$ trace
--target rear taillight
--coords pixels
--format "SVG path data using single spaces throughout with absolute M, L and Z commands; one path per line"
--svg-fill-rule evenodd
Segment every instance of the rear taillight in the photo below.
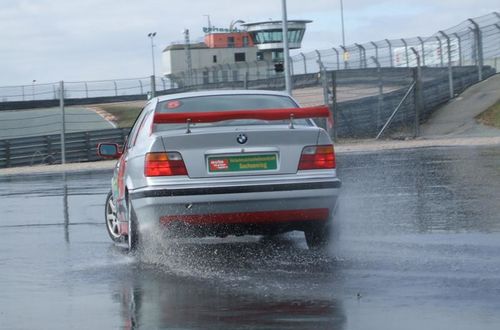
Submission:
M 320 145 L 318 146 L 308 146 L 303 149 L 300 160 L 298 168 L 300 170 L 325 169 L 335 169 L 336 165 L 335 156 L 333 145 Z
M 184 162 L 180 153 L 176 152 L 157 152 L 153 153 L 147 153 L 145 159 L 145 177 L 162 176 L 187 175 L 187 171 Z

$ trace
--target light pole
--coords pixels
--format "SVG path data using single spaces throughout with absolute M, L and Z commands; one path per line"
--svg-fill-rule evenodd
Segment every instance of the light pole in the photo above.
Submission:
M 345 37 L 344 22 L 343 5 L 343 0 L 340 0 L 341 16 L 341 20 L 342 38 L 342 46 L 346 47 L 345 46 Z
M 150 38 L 151 42 L 152 61 L 153 75 L 154 78 L 155 76 L 155 67 L 154 50 L 154 42 L 153 40 L 156 35 L 156 32 L 150 32 L 152 33 L 148 33 L 148 37 Z
M 291 96 L 291 78 L 290 73 L 289 56 L 288 33 L 287 15 L 286 4 L 286 0 L 282 0 L 282 18 L 283 52 L 284 61 L 285 81 L 285 88 L 287 93 Z

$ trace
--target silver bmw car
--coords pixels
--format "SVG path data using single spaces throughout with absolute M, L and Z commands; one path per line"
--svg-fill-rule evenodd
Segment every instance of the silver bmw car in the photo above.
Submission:
M 337 178 L 334 147 L 328 133 L 316 126 L 312 118 L 330 117 L 327 106 L 301 108 L 293 98 L 282 92 L 244 91 L 216 91 L 175 94 L 151 99 L 140 113 L 123 147 L 108 143 L 99 143 L 98 152 L 101 157 L 118 159 L 106 203 L 105 218 L 109 235 L 114 242 L 127 242 L 129 250 L 134 251 L 148 239 L 147 231 L 164 232 L 166 238 L 173 236 L 275 235 L 296 230 L 304 232 L 309 249 L 323 248 L 328 242 L 341 181 Z

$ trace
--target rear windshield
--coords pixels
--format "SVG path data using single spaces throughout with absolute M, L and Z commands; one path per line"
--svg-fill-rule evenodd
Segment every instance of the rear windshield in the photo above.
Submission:
M 282 108 L 297 108 L 298 106 L 292 99 L 286 96 L 272 95 L 219 95 L 172 99 L 167 101 L 159 102 L 155 112 L 162 113 L 211 112 L 243 110 L 273 109 Z M 269 121 L 254 119 L 239 119 L 235 120 L 229 120 L 221 122 L 191 124 L 191 127 L 227 126 L 266 125 L 273 125 L 288 124 L 289 120 Z M 157 124 L 155 130 L 168 130 L 182 128 L 186 127 L 186 124 Z M 309 125 L 307 120 L 303 119 L 298 119 L 293 122 L 298 125 Z

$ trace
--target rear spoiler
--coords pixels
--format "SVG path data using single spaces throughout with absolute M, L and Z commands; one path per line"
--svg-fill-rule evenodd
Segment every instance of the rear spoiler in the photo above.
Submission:
M 328 106 L 322 105 L 324 106 L 319 106 L 299 108 L 262 109 L 254 110 L 237 110 L 212 112 L 170 113 L 155 113 L 154 118 L 154 124 L 162 124 L 185 123 L 206 123 L 237 119 L 279 120 L 291 119 L 291 125 L 293 128 L 293 119 L 308 118 L 330 117 L 330 112 Z

